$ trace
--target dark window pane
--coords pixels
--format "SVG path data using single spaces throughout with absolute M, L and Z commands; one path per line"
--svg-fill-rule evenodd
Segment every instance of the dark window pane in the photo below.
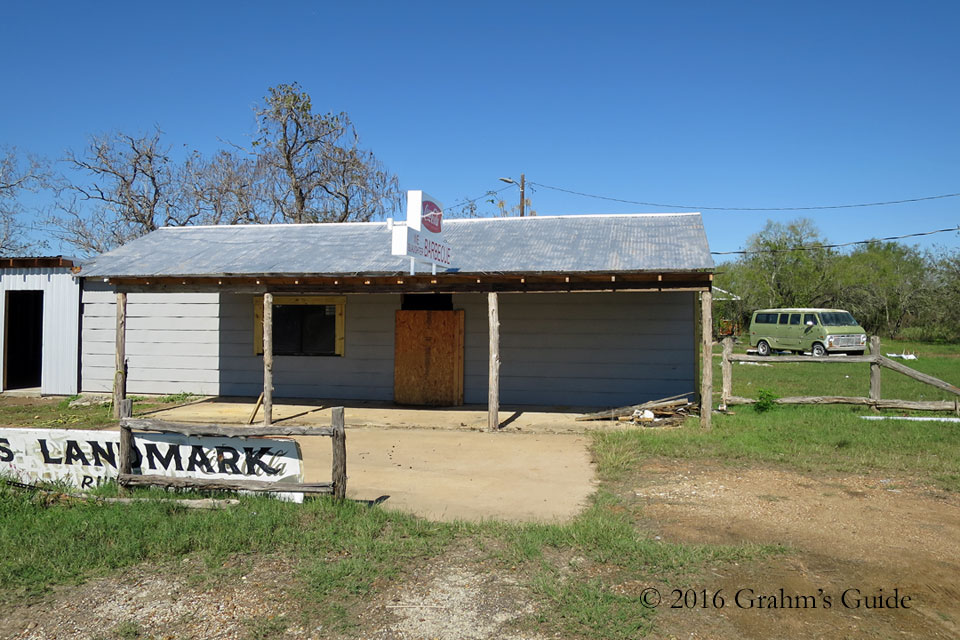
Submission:
M 790 324 L 793 325 L 800 325 L 801 323 L 801 314 L 797 313 L 798 314 L 791 314 L 790 319 Z
M 817 323 L 817 319 L 815 314 L 805 314 L 804 317 L 804 325 L 811 321 L 815 326 Z
M 403 294 L 401 310 L 453 310 L 452 294 Z
M 336 343 L 336 305 L 312 306 L 301 306 L 303 311 L 302 334 L 302 353 L 309 355 L 335 355 Z
M 275 305 L 273 310 L 274 354 L 279 355 L 336 355 L 336 305 Z
M 276 355 L 298 355 L 301 351 L 301 336 L 302 316 L 300 312 L 301 306 L 295 305 L 274 305 L 273 310 L 273 350 Z
M 782 325 L 787 325 L 789 321 L 789 314 L 780 314 L 779 320 L 779 324 Z

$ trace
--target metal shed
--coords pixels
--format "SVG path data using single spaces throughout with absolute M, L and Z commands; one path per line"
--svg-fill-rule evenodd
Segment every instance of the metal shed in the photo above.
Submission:
M 163 228 L 85 264 L 83 390 L 108 390 L 116 374 L 112 327 L 123 326 L 124 337 L 116 342 L 129 362 L 131 389 L 137 392 L 184 390 L 223 395 L 255 395 L 263 388 L 266 405 L 273 396 L 383 400 L 415 404 L 500 403 L 561 406 L 614 406 L 698 389 L 701 340 L 702 312 L 708 312 L 713 265 L 700 214 L 644 214 L 445 220 L 445 239 L 457 251 L 457 268 L 410 276 L 406 258 L 390 255 L 391 222 L 326 224 Z M 288 344 L 298 321 L 328 326 L 328 341 Z M 420 379 L 445 389 L 438 397 L 425 397 Z
M 37 390 L 44 395 L 74 395 L 78 389 L 78 348 L 80 313 L 80 288 L 78 280 L 72 271 L 74 264 L 72 260 L 59 257 L 0 258 L 0 303 L 2 310 L 3 328 L 0 332 L 3 360 L 2 390 L 26 389 Z

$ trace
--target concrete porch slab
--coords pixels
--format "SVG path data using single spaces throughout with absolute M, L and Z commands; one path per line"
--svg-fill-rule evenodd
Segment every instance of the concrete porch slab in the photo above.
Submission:
M 274 422 L 280 424 L 330 425 L 331 406 L 344 406 L 347 429 L 347 496 L 356 500 L 372 500 L 389 495 L 381 506 L 436 520 L 568 521 L 583 510 L 597 483 L 584 426 L 601 424 L 574 422 L 578 413 L 505 409 L 501 414 L 502 432 L 486 432 L 486 407 L 463 407 L 428 409 L 339 401 L 284 400 L 274 405 Z M 250 398 L 212 398 L 140 416 L 179 422 L 219 424 L 245 424 L 256 402 Z M 299 437 L 307 482 L 329 481 L 331 473 L 331 444 L 327 437 Z
M 438 408 L 408 407 L 385 403 L 333 400 L 285 399 L 274 401 L 273 420 L 275 424 L 329 425 L 332 406 L 345 406 L 346 426 L 410 429 L 434 429 L 464 431 L 487 431 L 487 411 L 484 405 Z M 617 422 L 576 422 L 574 418 L 591 409 L 573 409 L 550 407 L 514 407 L 506 406 L 499 411 L 500 430 L 527 433 L 583 433 L 588 430 L 618 428 Z M 255 404 L 255 398 L 213 397 L 138 416 L 178 422 L 218 424 L 246 424 Z M 255 423 L 263 420 L 263 409 L 257 412 Z

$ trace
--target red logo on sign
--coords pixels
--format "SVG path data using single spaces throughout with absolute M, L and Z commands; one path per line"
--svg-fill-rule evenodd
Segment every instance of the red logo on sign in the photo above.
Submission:
M 427 230 L 433 233 L 441 233 L 442 211 L 433 201 L 425 200 L 422 204 L 421 223 Z

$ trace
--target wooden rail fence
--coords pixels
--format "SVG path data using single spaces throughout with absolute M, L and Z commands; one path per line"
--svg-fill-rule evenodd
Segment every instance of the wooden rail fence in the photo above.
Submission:
M 954 411 L 960 416 L 960 388 L 944 381 L 901 364 L 881 355 L 879 337 L 873 336 L 870 341 L 870 355 L 841 357 L 787 356 L 759 356 L 732 354 L 733 344 L 731 337 L 724 338 L 721 364 L 722 382 L 720 409 L 724 409 L 729 405 L 754 404 L 755 399 L 732 395 L 732 362 L 777 363 L 870 363 L 870 384 L 869 397 L 819 396 L 778 397 L 774 402 L 778 404 L 846 404 L 872 406 L 875 410 L 884 409 L 927 410 L 936 411 Z M 953 401 L 925 401 L 885 400 L 881 398 L 881 368 L 891 369 L 918 381 L 956 395 Z
M 239 427 L 216 425 L 196 425 L 175 423 L 159 420 L 127 418 L 121 419 L 118 483 L 122 486 L 158 486 L 187 489 L 274 492 L 290 492 L 316 494 L 331 494 L 340 501 L 346 496 L 346 459 L 344 407 L 333 407 L 331 427 L 325 427 L 268 425 L 259 427 Z M 173 477 L 151 474 L 132 474 L 133 432 L 135 430 L 178 434 L 188 436 L 227 437 L 312 436 L 329 436 L 332 440 L 332 482 L 300 483 L 272 482 L 258 480 L 232 480 Z

